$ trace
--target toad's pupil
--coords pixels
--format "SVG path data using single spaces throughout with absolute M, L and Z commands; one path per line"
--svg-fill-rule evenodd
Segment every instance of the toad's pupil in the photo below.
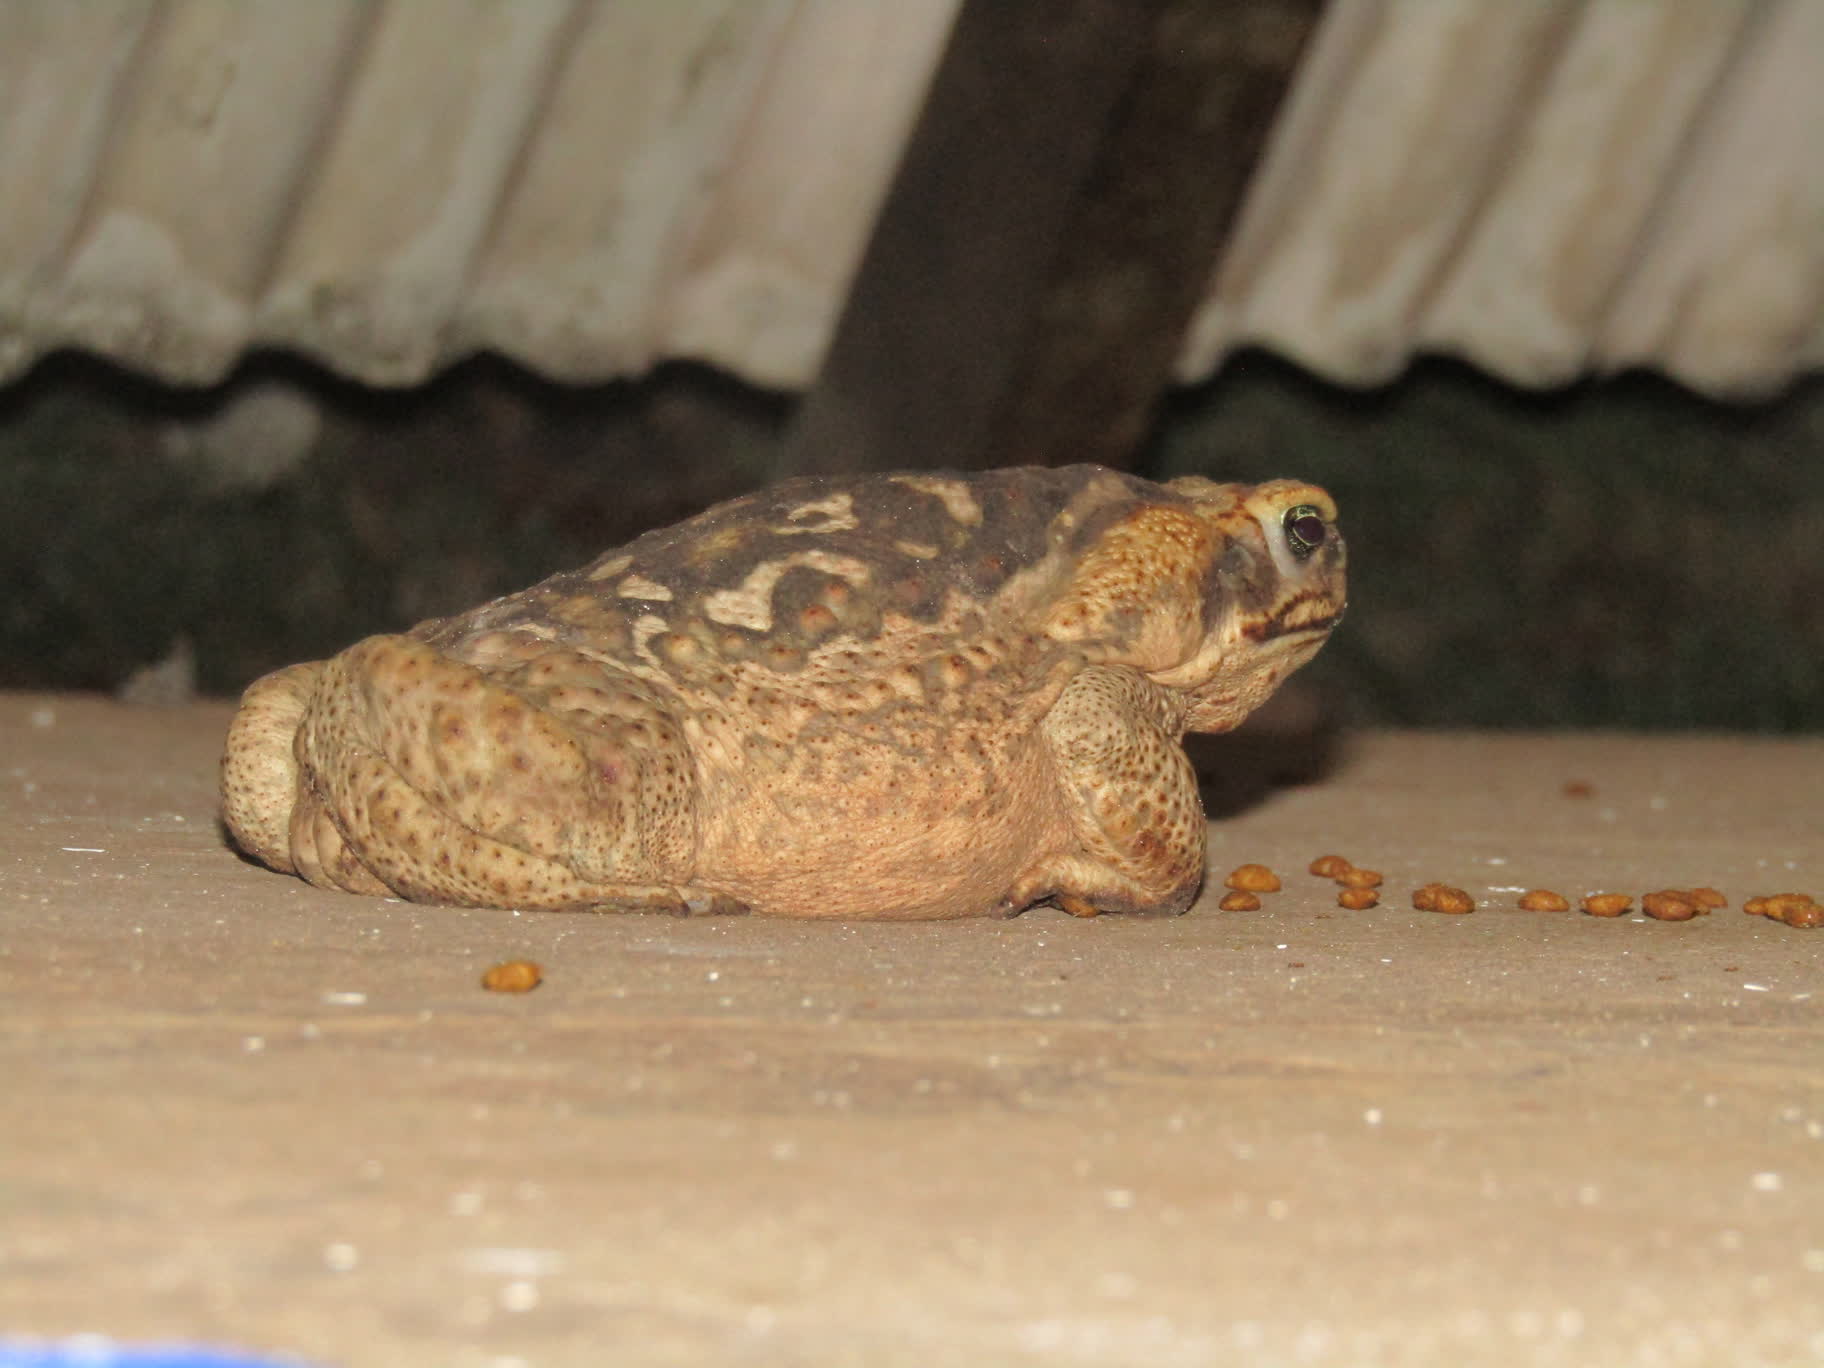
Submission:
M 1307 548 L 1315 548 L 1322 545 L 1327 531 L 1326 524 L 1319 516 L 1307 514 L 1294 519 L 1289 529 L 1294 539 Z

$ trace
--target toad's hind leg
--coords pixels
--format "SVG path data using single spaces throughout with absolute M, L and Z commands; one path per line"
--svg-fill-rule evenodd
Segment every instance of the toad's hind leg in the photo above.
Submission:
M 262 677 L 247 689 L 229 728 L 221 769 L 223 819 L 240 848 L 272 867 L 288 873 L 296 871 L 288 839 L 299 782 L 294 747 L 298 727 L 308 709 L 323 667 L 320 661 L 288 667 Z
M 688 885 L 695 854 L 695 783 L 686 743 L 665 702 L 643 683 L 571 652 L 556 650 L 482 670 L 414 638 L 372 637 L 325 663 L 296 734 L 297 800 L 290 817 L 289 854 L 294 867 L 311 882 L 358 891 L 390 890 L 412 900 L 485 906 L 653 908 L 672 911 L 727 910 L 712 892 Z
M 1203 877 L 1206 830 L 1193 770 L 1181 746 L 1170 701 L 1165 693 L 1130 667 L 1085 668 L 1067 687 L 1041 723 L 1041 732 L 1062 783 L 1064 807 L 1075 839 L 1075 849 L 1049 854 L 1024 873 L 1002 905 L 1011 913 L 1046 897 L 1079 916 L 1105 911 L 1181 913 L 1193 902 Z

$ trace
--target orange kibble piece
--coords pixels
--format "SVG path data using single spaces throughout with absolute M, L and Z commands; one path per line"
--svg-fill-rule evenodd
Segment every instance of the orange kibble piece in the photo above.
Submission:
M 1786 925 L 1797 928 L 1815 928 L 1824 924 L 1824 907 L 1808 898 L 1801 904 L 1790 905 L 1781 919 Z
M 1693 919 L 1703 910 L 1684 893 L 1677 890 L 1661 890 L 1645 895 L 1642 899 L 1642 909 L 1648 917 L 1663 921 L 1685 921 Z
M 1337 895 L 1337 901 L 1340 906 L 1353 910 L 1362 910 L 1375 906 L 1379 900 L 1378 891 L 1371 887 L 1360 887 L 1352 886 L 1342 888 Z
M 1383 881 L 1383 877 L 1379 871 L 1352 867 L 1335 876 L 1337 882 L 1350 889 L 1366 889 L 1378 887 Z
M 1549 889 L 1533 889 L 1522 895 L 1517 904 L 1523 909 L 1531 911 L 1562 912 L 1570 909 L 1570 902 L 1562 895 Z
M 1617 893 L 1601 893 L 1588 895 L 1581 900 L 1582 910 L 1587 914 L 1600 917 L 1611 918 L 1622 916 L 1632 908 L 1632 899 L 1629 895 Z
M 522 993 L 531 991 L 542 982 L 542 970 L 536 963 L 524 960 L 513 960 L 494 965 L 485 972 L 481 981 L 483 987 L 489 991 L 508 993 Z
M 1684 891 L 1683 896 L 1705 911 L 1728 907 L 1728 900 L 1721 892 L 1712 887 L 1704 886 Z
M 1263 865 L 1251 863 L 1241 865 L 1231 872 L 1226 881 L 1228 887 L 1239 891 L 1256 892 L 1275 892 L 1281 889 L 1281 881 L 1271 869 Z
M 1218 905 L 1222 911 L 1258 911 L 1262 905 L 1260 899 L 1252 892 L 1238 890 L 1229 892 L 1222 897 Z
M 1352 868 L 1351 862 L 1341 855 L 1328 854 L 1319 857 L 1310 864 L 1308 872 L 1317 876 L 1334 879 L 1338 878 Z
M 1412 901 L 1415 909 L 1458 915 L 1473 912 L 1475 905 L 1474 901 L 1465 890 L 1439 883 L 1429 883 L 1414 891 Z
M 1824 924 L 1824 906 L 1820 906 L 1810 895 L 1798 893 L 1784 893 L 1765 897 L 1752 899 L 1744 905 L 1744 911 L 1755 912 L 1794 927 L 1809 928 Z

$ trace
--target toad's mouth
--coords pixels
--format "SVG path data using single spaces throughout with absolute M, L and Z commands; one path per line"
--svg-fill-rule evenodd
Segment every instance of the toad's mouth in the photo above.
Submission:
M 1293 597 L 1267 615 L 1249 622 L 1243 628 L 1244 637 L 1257 642 L 1294 636 L 1327 634 L 1342 620 L 1346 606 L 1325 595 L 1311 592 Z

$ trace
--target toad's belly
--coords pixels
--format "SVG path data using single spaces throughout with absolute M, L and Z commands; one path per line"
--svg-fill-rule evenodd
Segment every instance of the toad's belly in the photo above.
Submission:
M 695 883 L 729 893 L 760 914 L 818 918 L 933 919 L 985 915 L 1002 909 L 1001 904 L 1023 871 L 1066 844 L 1068 827 L 1036 738 L 1012 751 L 988 757 L 952 754 L 923 763 L 912 757 L 863 757 L 872 763 L 827 762 L 814 773 L 758 774 L 750 771 L 719 776 L 730 801 L 705 803 Z

